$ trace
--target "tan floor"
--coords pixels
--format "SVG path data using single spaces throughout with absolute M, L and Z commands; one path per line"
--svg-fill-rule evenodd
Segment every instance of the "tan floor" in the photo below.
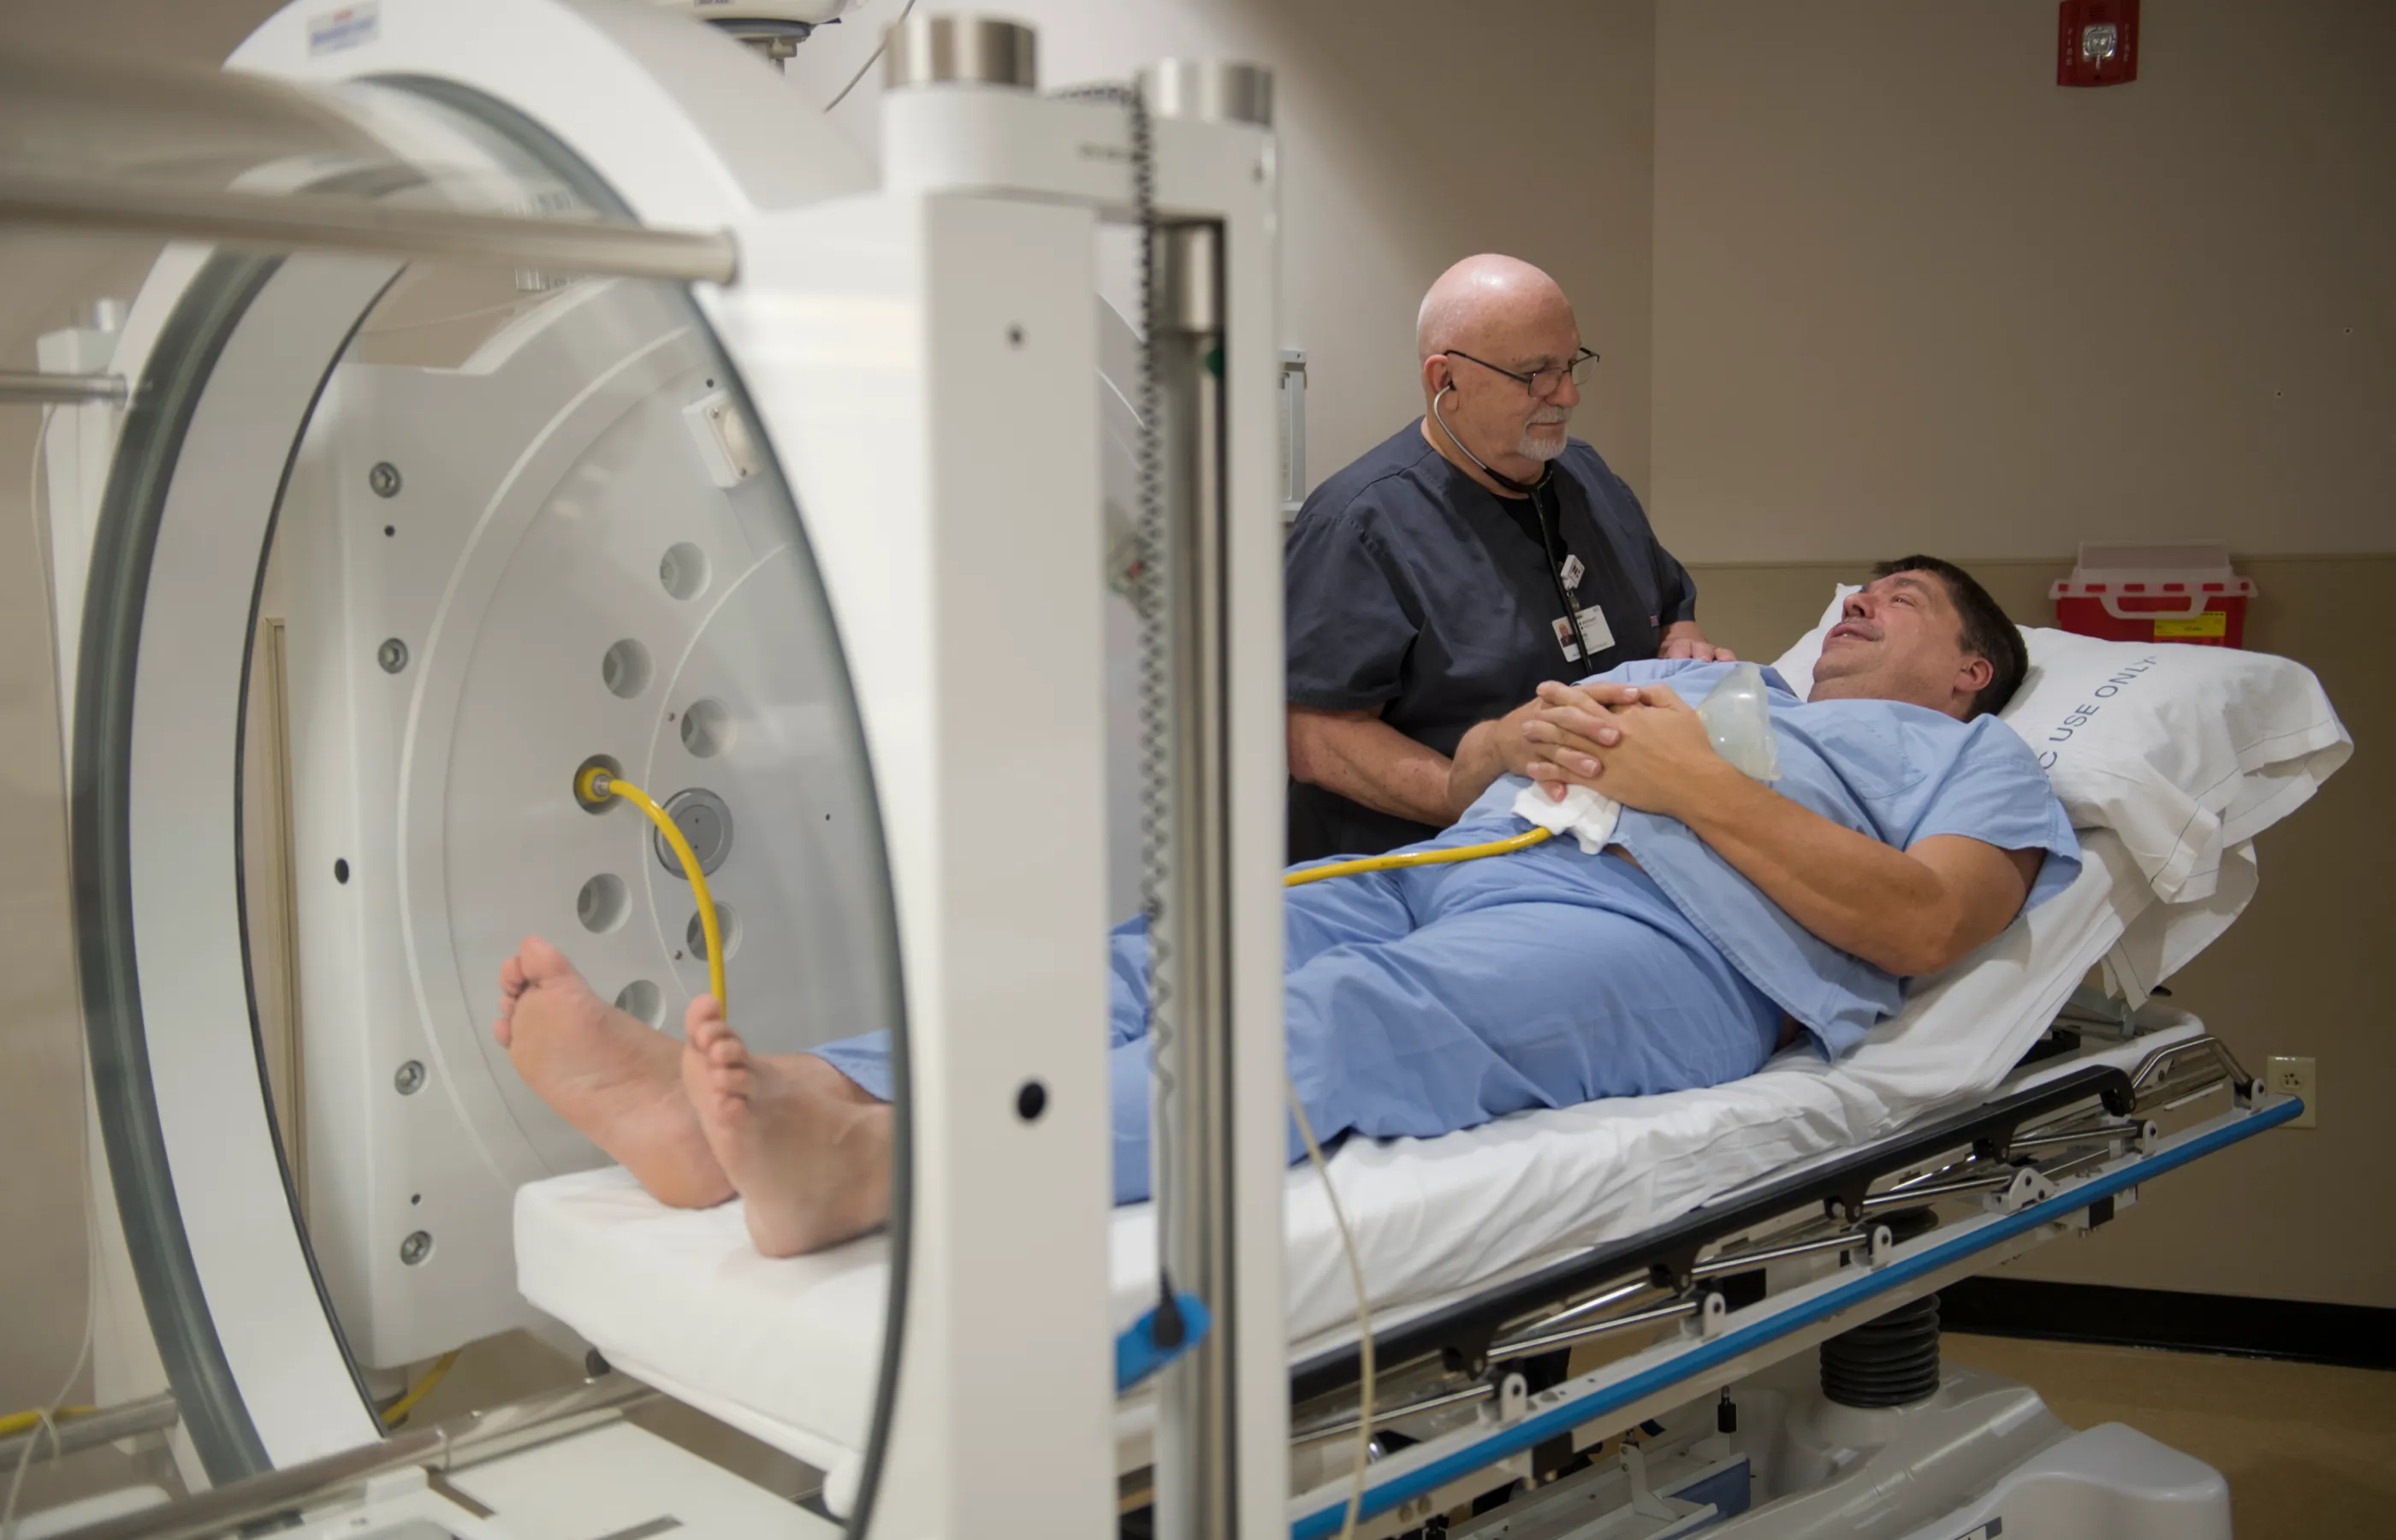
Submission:
M 1941 1340 L 1944 1358 L 2026 1383 L 2067 1423 L 2081 1428 L 2120 1421 L 2213 1466 L 2230 1480 L 2238 1540 L 2368 1540 L 2396 1536 L 2396 1373 L 1947 1334 Z M 428 1422 L 574 1376 L 574 1367 L 525 1338 L 512 1336 L 481 1346 L 422 1405 Z M 776 1490 L 794 1491 L 792 1461 L 667 1401 L 639 1418 L 645 1427 Z M 140 1478 L 113 1449 L 32 1468 L 21 1506 L 26 1512 Z M 1576 1374 L 1596 1366 L 1575 1359 Z
M 2230 1482 L 2238 1540 L 2303 1540 L 2396 1536 L 2396 1373 L 2212 1356 L 1950 1334 L 1941 1342 L 1945 1359 L 2013 1378 L 2035 1388 L 2062 1420 L 2081 1428 L 2110 1421 L 2123 1423 L 2220 1469 Z

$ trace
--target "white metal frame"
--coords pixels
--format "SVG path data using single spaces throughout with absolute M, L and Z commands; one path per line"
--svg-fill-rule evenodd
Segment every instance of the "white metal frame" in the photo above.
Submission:
M 1103 931 L 1100 614 L 1093 224 L 1085 208 L 934 196 L 861 200 L 739 227 L 744 264 L 768 281 L 716 296 L 710 308 L 807 509 L 856 509 L 856 519 L 810 518 L 872 747 L 899 912 L 913 1070 L 913 1262 L 898 1417 L 874 1523 L 888 1534 L 962 1533 L 993 1511 L 1039 1509 L 1067 1533 L 1102 1523 L 1110 1504 L 1104 1433 L 1111 1392 L 1104 1320 L 1107 1115 L 1097 938 Z M 1047 1109 L 1028 1124 L 1017 1114 L 1018 1089 L 1037 1080 Z
M 1090 768 L 1100 763 L 1099 719 L 1059 706 L 1052 716 L 1019 697 L 1024 679 L 970 643 L 981 676 L 964 678 L 930 666 L 908 596 L 929 576 L 943 598 L 990 603 L 986 624 L 1023 628 L 1033 617 L 1003 589 L 1090 573 L 1099 553 L 1053 548 L 1051 577 L 1034 576 L 1025 537 L 1057 515 L 1054 504 L 1002 513 L 1014 493 L 1058 471 L 1038 446 L 1063 443 L 1054 413 L 993 411 L 994 393 L 1017 387 L 981 370 L 1059 339 L 1083 374 L 1058 399 L 1090 398 L 1088 439 L 1072 449 L 1079 506 L 1098 509 L 1093 214 L 1130 212 L 1129 122 L 1121 109 L 967 86 L 885 96 L 885 199 L 743 230 L 742 256 L 841 296 L 845 322 L 800 339 L 769 306 L 733 288 L 709 308 L 767 419 L 793 422 L 803 505 L 808 438 L 871 435 L 890 397 L 886 341 L 894 325 L 918 324 L 940 338 L 920 454 L 896 464 L 845 463 L 825 497 L 961 499 L 966 519 L 921 548 L 868 526 L 826 526 L 818 535 L 887 799 L 933 798 L 961 819 L 939 852 L 912 845 L 919 830 L 891 830 L 904 935 L 936 936 L 943 968 L 1020 966 L 1025 866 L 979 892 L 955 882 L 993 829 L 1058 829 L 982 765 L 962 777 L 930 734 L 952 724 L 965 743 L 1017 760 L 1028 737 L 1069 733 Z M 1106 1173 L 1105 1157 L 1019 1185 L 1024 1175 L 987 1158 L 1018 1132 L 985 1087 L 1019 1085 L 1041 1042 L 1020 1023 L 1001 1042 L 952 1028 L 949 997 L 917 989 L 910 950 L 910 1011 L 917 1049 L 917 1236 L 929 1248 L 911 1297 L 900 1409 L 942 1403 L 940 1434 L 903 1422 L 883 1501 L 950 1505 L 952 1529 L 981 1528 L 1014 1503 L 1060 1534 L 1111 1522 L 1111 1394 L 1068 1408 L 1032 1387 L 1089 1372 L 1105 1342 L 1104 1271 L 1024 1271 L 1027 1248 L 1103 1255 L 1108 1215 L 1070 1196 Z M 1237 1366 L 1243 1529 L 1266 1534 L 1285 1522 L 1286 1405 L 1279 1272 L 1284 1146 L 1280 976 L 1281 754 L 1271 150 L 1268 134 L 1236 125 L 1156 124 L 1159 211 L 1224 222 L 1231 358 L 1245 361 L 1227 388 L 1232 587 L 1272 606 L 1241 635 L 1231 665 L 1234 862 L 1241 890 L 1271 896 L 1236 913 L 1239 1102 L 1239 1296 L 1253 1301 Z M 1062 1025 L 1071 1041 L 1103 1010 L 1085 961 L 1104 910 L 1067 925 L 1058 965 L 1091 993 Z M 931 273 L 914 281 L 890 227 L 908 219 L 955 232 Z M 1102 592 L 1094 586 L 1066 608 L 1096 624 Z M 1095 1061 L 1069 1040 L 1045 1046 L 1051 1063 Z M 1096 859 L 1095 848 L 1041 850 L 1040 861 Z M 1073 670 L 1072 694 L 1095 704 L 1100 690 Z M 911 310 L 903 285 L 925 282 L 929 304 Z M 1054 1312 L 1064 1336 L 1026 1329 Z M 1019 1288 L 1050 1286 L 1066 1286 L 1037 1305 Z M 1103 1123 L 1103 1081 L 1084 1083 Z

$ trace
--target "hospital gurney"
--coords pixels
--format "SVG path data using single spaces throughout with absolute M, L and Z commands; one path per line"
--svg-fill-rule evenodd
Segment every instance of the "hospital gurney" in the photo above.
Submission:
M 1691 1306 L 1711 1339 L 1732 1322 L 1702 1314 L 1726 1244 L 1770 1222 L 1820 1215 L 1823 1198 L 1917 1174 L 1936 1158 L 2034 1123 L 2104 1131 L 2095 1147 L 2127 1152 L 2137 1073 L 2178 1097 L 2198 1083 L 2252 1089 L 2241 1072 L 2194 1048 L 2213 1044 L 2191 1021 L 2150 1015 L 2159 1037 L 2037 1066 L 1985 1104 L 1968 1095 L 1972 1070 L 2003 1075 L 2122 927 L 2108 896 L 2123 857 L 2099 835 L 2085 877 L 1999 946 L 2020 954 L 1959 972 L 1840 1067 L 1792 1050 L 1749 1080 L 1720 1087 L 1529 1114 L 1431 1141 L 1351 1141 L 1330 1162 L 1372 1288 L 1382 1362 L 1399 1369 L 1457 1356 L 1463 1371 L 1384 1406 L 1464 1396 L 1431 1411 L 1488 1399 L 1470 1390 L 1519 1356 L 1458 1353 L 1457 1342 L 1491 1343 L 1501 1324 L 1547 1308 L 1577 1312 L 1547 1333 L 1549 1351 L 1621 1313 L 1658 1322 Z M 519 1285 L 534 1304 L 573 1325 L 618 1367 L 828 1471 L 834 1498 L 861 1448 L 884 1296 L 885 1242 L 872 1239 L 825 1255 L 772 1260 L 754 1254 L 738 1210 L 669 1211 L 646 1197 L 619 1167 L 529 1185 L 517 1199 Z M 1285 1262 L 1294 1354 L 1293 1394 L 1303 1413 L 1353 1395 L 1353 1303 L 1321 1180 L 1302 1166 L 1288 1175 Z M 1113 1325 L 1124 1326 L 1153 1299 L 1153 1212 L 1145 1203 L 1118 1211 L 1113 1233 Z M 1832 1315 L 1914 1278 L 1885 1269 L 1906 1248 L 1884 1248 Z M 1150 1417 L 1134 1402 L 1119 1420 L 1120 1465 L 1143 1465 Z M 1872 1225 L 1790 1233 L 1833 1263 L 1840 1235 L 1869 1252 Z M 1674 1289 L 1646 1288 L 1648 1273 L 1682 1254 Z M 1336 1412 L 1298 1426 L 1320 1441 L 1342 1431 Z M 1676 1215 L 1785 1171 L 1752 1197 Z M 2237 1137 L 2276 1122 L 2242 1112 L 2230 1122 Z M 1336 1513 L 1346 1494 L 1336 1477 L 1318 1506 Z M 1514 1454 L 1514 1440 L 1496 1434 L 1473 1447 Z M 2108 1118 L 2064 1119 L 2110 1100 Z M 1987 1166 L 1939 1180 L 1986 1182 Z M 1978 1029 L 1995 1041 L 1975 1055 L 1967 1041 Z M 2085 1143 L 2039 1148 L 2084 1156 Z M 1858 1222 L 1891 1206 L 1870 1199 Z
M 1328 1163 L 1362 1254 L 1381 1373 L 1373 1423 L 1416 1440 L 1375 1462 L 1361 1507 L 1391 1533 L 1527 1465 L 1593 1442 L 2053 1237 L 2105 1223 L 2145 1180 L 2287 1121 L 2298 1104 L 2265 1094 L 2194 1018 L 2154 1005 L 2100 1015 L 2091 1030 L 2053 1026 L 2084 976 L 2099 966 L 2134 997 L 2222 931 L 2253 892 L 2252 833 L 2299 803 L 2345 756 L 2345 737 L 2305 671 L 2274 658 L 2176 661 L 2155 683 L 2152 708 L 2115 713 L 2113 748 L 2154 759 L 2139 734 L 2183 734 L 2174 667 L 2243 701 L 2282 701 L 2270 722 L 2227 727 L 2230 775 L 2193 756 L 2172 773 L 2207 802 L 2208 847 L 2162 846 L 2102 753 L 2104 794 L 2132 806 L 2083 831 L 2087 864 L 2072 886 L 1941 978 L 1920 982 L 1903 1011 L 1837 1064 L 1786 1051 L 1754 1077 L 1724 1086 L 1527 1114 L 1434 1140 L 1351 1141 Z M 609 1169 L 526 1187 L 515 1211 L 520 1287 L 534 1304 L 575 1326 L 619 1367 L 827 1469 L 835 1509 L 862 1444 L 885 1256 L 877 1239 L 826 1255 L 771 1262 L 753 1254 L 737 1212 L 671 1213 Z M 1334 1533 L 1343 1520 L 1361 1369 L 1348 1276 L 1320 1178 L 1298 1167 L 1285 1181 L 1285 1273 L 1292 1352 L 1294 1533 Z M 1153 1214 L 1142 1204 L 1116 1213 L 1112 1300 L 1118 1328 L 1153 1300 Z M 2069 639 L 2033 631 L 2034 679 L 2008 718 L 2023 730 L 2073 686 L 2073 661 L 2117 664 Z M 1667 1340 L 1574 1379 L 1558 1374 L 1557 1356 L 1572 1347 L 1660 1329 Z M 1145 1465 L 1151 1414 L 1136 1396 L 1119 1408 L 1118 1465 L 1129 1475 Z M 2220 1089 L 2230 1106 L 2166 1136 L 2155 1120 Z M 1798 687 L 1809 657 L 1803 644 L 1780 664 Z M 2089 799 L 2057 777 L 2076 820 Z M 1974 1211 L 1933 1228 L 1937 1205 Z M 2170 808 L 2172 787 L 2143 794 Z

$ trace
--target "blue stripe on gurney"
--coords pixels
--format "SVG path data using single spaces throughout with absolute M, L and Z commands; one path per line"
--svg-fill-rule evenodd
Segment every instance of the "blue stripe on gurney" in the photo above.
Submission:
M 1595 1394 L 1508 1426 L 1471 1446 L 1367 1488 L 1359 1518 L 1387 1510 L 1676 1384 L 1899 1285 L 1946 1267 L 1964 1256 L 2086 1207 L 2092 1202 L 2287 1122 L 2302 1112 L 2300 1099 L 2275 1102 L 2090 1178 L 2068 1191 L 1859 1276 L 1812 1300 L 1695 1346 L 1685 1353 Z M 1338 1533 L 1346 1520 L 1345 1498 L 1293 1520 L 1291 1540 L 1318 1540 Z
M 1118 1396 L 1143 1382 L 1169 1363 L 1194 1348 L 1208 1334 L 1212 1316 L 1204 1303 L 1192 1293 L 1176 1290 L 1172 1297 L 1180 1319 L 1170 1346 L 1158 1342 L 1158 1325 L 1163 1305 L 1145 1312 L 1134 1324 L 1117 1335 L 1115 1346 L 1116 1392 Z

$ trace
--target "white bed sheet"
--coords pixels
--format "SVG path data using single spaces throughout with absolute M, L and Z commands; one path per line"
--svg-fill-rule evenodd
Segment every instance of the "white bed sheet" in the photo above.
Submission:
M 1603 1241 L 1635 1233 L 1764 1175 L 1884 1135 L 1901 1124 L 1984 1095 L 2003 1081 L 2076 986 L 2154 898 L 2119 841 L 2095 830 L 2080 880 L 1947 976 L 1917 989 L 1906 1008 L 1835 1066 L 1802 1046 L 1780 1055 L 1755 1076 L 1724 1086 L 1521 1115 L 1434 1140 L 1349 1141 L 1329 1162 L 1384 1325 Z M 769 1261 L 751 1248 L 737 1204 L 704 1212 L 672 1211 L 649 1200 L 619 1167 L 533 1183 L 519 1192 L 514 1218 L 520 1288 L 527 1299 L 592 1341 L 619 1368 L 832 1473 L 836 1499 L 865 1440 L 879 1349 L 888 1250 L 874 1237 L 823 1255 Z M 1320 1176 L 1303 1165 L 1290 1171 L 1285 1196 L 1289 1332 L 1299 1354 L 1353 1335 L 1353 1296 Z M 1120 1327 L 1154 1299 L 1153 1211 L 1140 1204 L 1117 1211 L 1112 1241 L 1113 1311 Z

